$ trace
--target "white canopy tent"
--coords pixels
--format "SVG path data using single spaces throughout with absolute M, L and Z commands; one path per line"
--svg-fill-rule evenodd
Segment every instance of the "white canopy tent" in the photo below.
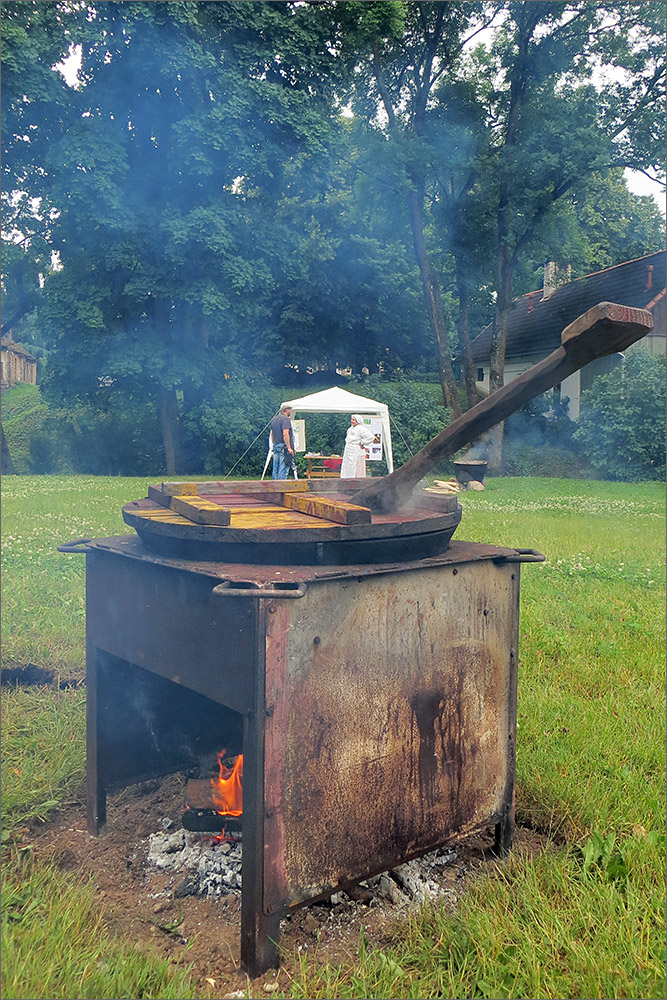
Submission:
M 333 387 L 328 389 L 302 397 L 284 402 L 282 406 L 288 405 L 292 407 L 293 415 L 309 412 L 322 413 L 357 413 L 363 416 L 370 416 L 380 418 L 382 425 L 382 443 L 383 451 L 389 473 L 393 472 L 393 458 L 389 414 L 387 405 L 349 392 L 339 387 Z

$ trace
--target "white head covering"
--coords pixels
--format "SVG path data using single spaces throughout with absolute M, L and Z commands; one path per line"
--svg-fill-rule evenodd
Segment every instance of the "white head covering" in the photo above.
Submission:
M 364 422 L 363 417 L 357 414 L 352 414 L 352 416 L 358 424 L 362 425 L 363 427 Z

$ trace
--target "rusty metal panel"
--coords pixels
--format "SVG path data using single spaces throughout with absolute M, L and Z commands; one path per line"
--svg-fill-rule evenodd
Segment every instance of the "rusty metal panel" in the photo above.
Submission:
M 255 680 L 252 667 L 255 636 L 255 620 L 251 601 L 219 600 L 211 591 L 219 580 L 182 569 L 161 565 L 154 560 L 130 560 L 104 549 L 91 547 L 86 557 L 86 582 L 87 592 L 86 625 L 89 644 L 146 669 L 242 713 L 252 711 Z
M 324 893 L 343 880 L 365 877 L 500 819 L 512 792 L 518 583 L 518 567 L 484 561 L 311 584 L 303 600 L 269 604 L 266 621 L 265 852 L 264 905 L 267 912 Z

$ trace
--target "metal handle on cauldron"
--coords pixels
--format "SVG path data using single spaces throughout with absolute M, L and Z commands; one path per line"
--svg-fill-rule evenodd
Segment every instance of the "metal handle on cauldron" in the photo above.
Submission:
M 62 553 L 71 554 L 86 554 L 88 550 L 87 545 L 92 539 L 81 538 L 70 542 L 63 543 L 57 546 L 57 551 Z
M 515 549 L 514 553 L 502 555 L 492 560 L 495 564 L 508 563 L 521 563 L 544 562 L 546 558 L 544 555 L 536 550 L 528 548 Z
M 233 587 L 230 581 L 225 581 L 213 588 L 212 595 L 226 597 L 240 597 L 257 599 L 261 598 L 280 599 L 296 599 L 304 597 L 307 589 L 307 583 L 300 583 L 293 587 L 262 587 L 252 584 L 242 587 Z

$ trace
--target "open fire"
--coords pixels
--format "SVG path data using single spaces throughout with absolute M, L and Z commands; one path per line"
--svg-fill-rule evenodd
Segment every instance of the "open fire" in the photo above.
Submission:
M 231 759 L 225 757 L 226 749 L 217 753 L 218 767 L 218 774 L 208 779 L 189 779 L 186 788 L 186 807 L 183 817 L 183 826 L 188 830 L 201 832 L 210 831 L 226 832 L 239 830 L 243 808 L 243 753 Z
M 219 774 L 217 779 L 212 778 L 210 782 L 215 811 L 222 815 L 237 817 L 242 815 L 242 789 L 243 767 L 243 754 L 238 755 L 231 768 L 223 762 L 225 751 L 218 753 Z

